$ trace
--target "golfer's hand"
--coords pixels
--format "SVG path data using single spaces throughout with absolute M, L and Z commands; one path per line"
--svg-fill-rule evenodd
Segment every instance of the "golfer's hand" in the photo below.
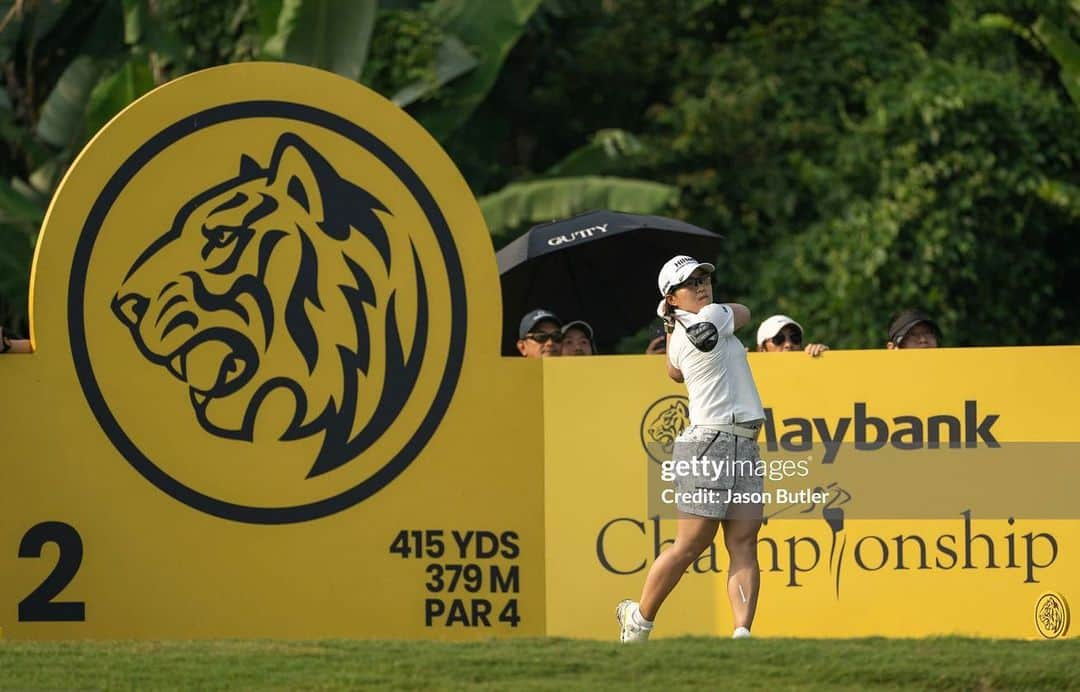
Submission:
M 656 313 L 661 319 L 664 325 L 665 331 L 669 334 L 674 331 L 675 321 L 675 308 L 663 298 L 658 305 Z
M 816 357 L 829 350 L 827 345 L 816 343 L 810 343 L 804 348 L 804 352 L 812 357 Z

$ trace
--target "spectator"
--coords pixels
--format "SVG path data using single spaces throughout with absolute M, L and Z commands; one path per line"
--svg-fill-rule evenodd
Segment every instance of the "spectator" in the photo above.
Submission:
M 803 349 L 803 329 L 796 321 L 786 315 L 778 314 L 770 317 L 763 321 L 758 328 L 756 338 L 758 351 L 767 352 L 788 352 L 802 348 L 808 355 L 816 357 L 829 350 L 829 346 L 819 343 L 809 343 Z
M 562 322 L 554 313 L 544 309 L 534 309 L 525 315 L 522 319 L 519 326 L 519 339 L 517 343 L 517 347 L 522 356 L 529 358 L 539 358 L 562 355 L 562 348 L 563 334 L 561 330 Z
M 935 321 L 925 312 L 916 308 L 906 308 L 894 315 L 890 323 L 886 348 L 890 350 L 904 348 L 937 348 L 942 338 L 941 330 Z
M 31 353 L 30 340 L 16 339 L 11 339 L 0 326 L 0 354 L 7 353 Z
M 646 354 L 666 354 L 666 348 L 667 344 L 666 333 L 663 325 L 659 325 L 656 329 L 645 351 Z
M 582 320 L 574 320 L 562 326 L 563 341 L 561 355 L 566 356 L 595 355 L 596 351 L 593 328 L 588 323 Z

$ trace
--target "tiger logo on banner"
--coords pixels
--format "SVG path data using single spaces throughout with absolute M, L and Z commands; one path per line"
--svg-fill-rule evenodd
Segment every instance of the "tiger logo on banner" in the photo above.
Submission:
M 1070 622 L 1068 605 L 1065 599 L 1060 593 L 1048 592 L 1040 596 L 1035 607 L 1035 625 L 1038 632 L 1044 639 L 1055 639 L 1064 637 L 1068 632 Z
M 671 458 L 675 440 L 689 424 L 689 414 L 688 399 L 683 395 L 664 397 L 652 403 L 646 411 L 641 421 L 640 432 L 642 445 L 651 459 L 658 463 Z
M 188 116 L 150 137 L 113 175 L 96 201 L 80 237 L 71 278 L 69 316 L 76 367 L 88 402 L 113 444 L 142 475 L 179 501 L 219 517 L 257 523 L 287 523 L 325 516 L 371 496 L 405 468 L 436 427 L 454 389 L 462 356 L 466 312 L 461 264 L 445 221 L 418 177 L 387 146 L 356 125 L 311 106 L 285 102 L 250 101 L 227 104 Z M 147 425 L 139 401 L 149 389 L 169 428 Z M 290 460 L 270 469 L 269 455 Z M 455 319 L 431 320 L 433 311 Z M 144 387 L 129 387 L 134 375 Z
M 336 469 L 370 446 L 373 436 L 364 433 L 380 420 L 395 416 L 415 385 L 429 326 L 423 270 L 414 254 L 393 264 L 408 272 L 404 287 L 392 284 L 390 236 L 376 212 L 388 210 L 361 188 L 339 177 L 324 157 L 296 135 L 282 134 L 265 170 L 243 154 L 238 177 L 215 186 L 184 205 L 168 233 L 149 245 L 129 271 L 111 306 L 118 317 L 129 329 L 140 353 L 187 384 L 193 409 L 203 430 L 221 437 L 251 441 L 260 404 L 277 389 L 287 390 L 295 400 L 295 412 L 283 437 L 293 439 L 325 433 L 309 477 Z M 321 312 L 327 320 L 353 322 L 357 330 L 348 343 L 319 342 L 315 322 Z M 379 403 L 358 432 L 353 427 L 360 394 Z M 272 286 L 264 280 L 278 260 L 286 263 L 285 274 L 295 273 L 291 284 Z M 368 314 L 382 327 L 383 339 L 371 339 Z M 378 256 L 366 267 L 349 256 L 370 258 L 372 249 Z M 402 329 L 413 331 L 407 353 Z M 414 306 L 410 314 L 399 314 L 401 304 Z M 236 407 L 211 405 L 240 399 Z M 279 326 L 285 338 L 273 338 Z M 415 251 L 411 244 L 398 254 Z M 278 364 L 259 369 L 262 362 Z

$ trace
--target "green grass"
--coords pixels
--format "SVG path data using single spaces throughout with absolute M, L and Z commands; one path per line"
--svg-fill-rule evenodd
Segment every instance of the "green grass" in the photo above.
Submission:
M 1042 642 L 948 638 L 900 640 L 880 639 L 832 640 L 761 639 L 746 641 L 705 638 L 659 640 L 642 646 L 560 639 L 506 640 L 468 643 L 360 641 L 339 640 L 308 642 L 269 641 L 44 643 L 0 641 L 0 689 L 354 689 L 366 687 L 385 689 L 597 689 L 658 688 L 668 692 L 680 689 L 978 689 L 1080 689 L 1080 640 Z

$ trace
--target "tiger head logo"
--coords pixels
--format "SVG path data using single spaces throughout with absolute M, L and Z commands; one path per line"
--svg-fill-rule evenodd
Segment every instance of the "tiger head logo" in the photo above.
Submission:
M 1043 637 L 1049 639 L 1055 639 L 1063 636 L 1067 633 L 1069 625 L 1069 612 L 1067 604 L 1064 598 L 1061 594 L 1051 592 L 1042 594 L 1036 604 L 1035 620 L 1036 628 Z
M 671 453 L 675 438 L 684 431 L 689 421 L 687 404 L 683 401 L 676 401 L 659 413 L 649 426 L 648 433 L 649 437 L 652 441 L 660 444 L 666 453 Z
M 238 175 L 211 187 L 181 206 L 167 231 L 139 254 L 112 299 L 112 312 L 127 327 L 140 354 L 185 384 L 194 415 L 204 430 L 219 437 L 251 441 L 260 409 L 269 397 L 286 397 L 292 416 L 280 434 L 283 441 L 323 434 L 322 445 L 308 473 L 309 478 L 337 469 L 367 449 L 398 415 L 416 385 L 429 331 L 427 286 L 417 253 L 408 235 L 387 230 L 392 211 L 353 181 L 342 178 L 327 159 L 296 134 L 286 133 L 278 138 L 265 168 L 246 154 L 239 157 Z
M 650 457 L 658 463 L 670 458 L 675 440 L 689 425 L 689 413 L 687 399 L 683 396 L 667 396 L 653 403 L 646 412 L 641 424 L 641 441 Z

